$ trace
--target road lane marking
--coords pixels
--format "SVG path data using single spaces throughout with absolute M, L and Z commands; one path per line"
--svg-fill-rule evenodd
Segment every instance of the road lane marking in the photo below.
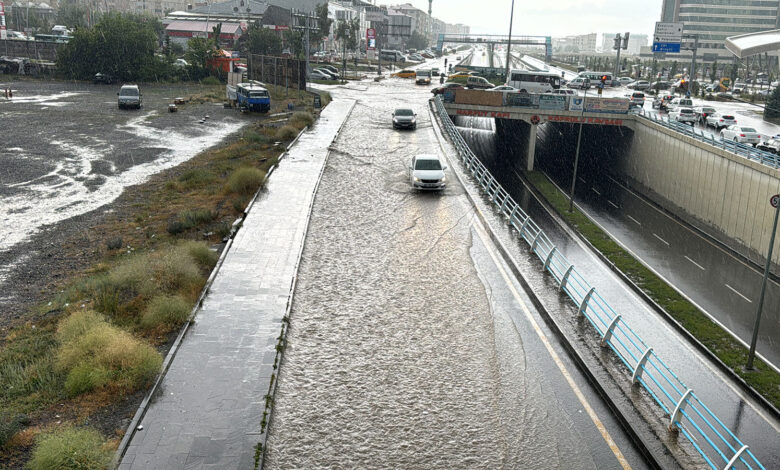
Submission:
M 611 201 L 609 199 L 607 202 L 617 209 L 620 209 L 620 207 Z
M 654 236 L 659 240 L 668 246 L 670 246 L 670 244 L 662 238 L 656 234 L 654 232 L 653 235 Z
M 581 182 L 585 184 L 587 183 L 584 179 L 580 177 L 581 178 L 578 178 Z
M 739 296 L 745 300 L 749 303 L 752 303 L 752 301 L 747 297 L 728 284 L 725 284 L 726 287 Z
M 627 214 L 627 217 L 631 219 L 632 221 L 641 226 L 642 224 L 637 220 L 630 215 Z
M 602 194 L 597 190 L 594 188 L 596 187 L 592 187 L 591 190 L 596 193 L 596 194 L 600 196 Z
M 620 464 L 623 469 L 630 470 L 631 467 L 604 425 L 600 420 L 558 355 L 536 321 L 506 272 L 494 253 L 484 228 L 480 223 L 476 223 L 475 227 L 487 251 L 516 301 L 518 302 L 526 317 L 574 393 Z
M 700 269 L 704 271 L 706 271 L 706 269 L 702 266 L 690 258 L 686 255 L 684 257 L 689 261 Z

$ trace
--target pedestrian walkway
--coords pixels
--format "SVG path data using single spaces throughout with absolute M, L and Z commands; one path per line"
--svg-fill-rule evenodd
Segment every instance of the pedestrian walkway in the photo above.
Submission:
M 345 99 L 332 101 L 325 109 L 313 129 L 303 134 L 269 179 L 265 190 L 255 203 L 235 239 L 194 322 L 184 339 L 157 393 L 151 402 L 120 463 L 119 469 L 246 469 L 254 467 L 255 445 L 262 439 L 261 420 L 273 369 L 276 340 L 280 332 L 305 235 L 314 194 L 330 145 L 354 105 L 354 101 Z

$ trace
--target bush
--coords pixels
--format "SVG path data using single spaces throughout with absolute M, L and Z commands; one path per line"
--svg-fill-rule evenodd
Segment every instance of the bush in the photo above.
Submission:
M 151 274 L 155 281 L 156 286 L 167 292 L 183 291 L 189 294 L 198 294 L 204 283 L 199 267 L 193 259 L 185 246 L 179 246 L 166 251 L 158 255 L 159 257 L 153 260 L 151 268 Z
M 264 134 L 251 129 L 244 131 L 243 138 L 249 142 L 255 144 L 270 144 L 272 139 L 268 136 Z
M 221 81 L 216 77 L 212 76 L 209 76 L 201 80 L 201 84 L 206 86 L 210 86 L 221 85 Z
M 191 209 L 181 212 L 178 216 L 179 220 L 187 229 L 199 226 L 199 225 L 210 222 L 217 216 L 213 211 L 206 209 Z
M 314 121 L 313 116 L 309 112 L 299 111 L 294 113 L 290 119 L 290 123 L 294 126 L 299 129 L 303 129 L 304 127 L 312 125 Z
M 165 331 L 170 331 L 178 327 L 184 323 L 188 316 L 191 309 L 190 305 L 180 296 L 158 296 L 153 298 L 145 310 L 141 319 L 141 326 L 146 329 L 161 329 Z
M 88 429 L 79 429 L 71 427 L 65 427 L 39 437 L 28 465 L 29 470 L 48 470 L 52 469 L 67 470 L 104 470 L 110 464 L 113 453 L 106 445 L 101 435 L 96 431 Z
M 110 250 L 115 250 L 120 249 L 123 245 L 123 239 L 120 237 L 114 237 L 106 241 L 107 248 Z
M 70 397 L 108 385 L 130 392 L 147 385 L 153 380 L 160 368 L 162 361 L 160 354 L 153 348 L 124 331 L 107 323 L 104 318 L 90 311 L 80 311 L 63 320 L 57 334 L 58 338 L 61 342 L 56 361 L 57 368 L 67 375 L 65 383 L 65 391 Z
M 189 241 L 182 245 L 195 262 L 202 268 L 209 270 L 215 266 L 219 256 L 215 251 L 211 250 L 207 244 L 200 242 Z
M 228 180 L 228 187 L 231 192 L 246 195 L 254 194 L 257 189 L 262 185 L 265 174 L 259 169 L 251 167 L 241 167 L 231 174 Z
M 3 449 L 9 442 L 14 435 L 30 422 L 29 418 L 24 415 L 13 415 L 9 412 L 0 412 L 0 449 Z
M 181 221 L 177 220 L 171 220 L 168 224 L 166 229 L 168 233 L 172 235 L 176 235 L 183 232 L 187 229 Z
M 278 130 L 276 134 L 276 138 L 281 141 L 290 141 L 294 139 L 298 135 L 299 131 L 297 128 L 291 125 L 285 125 Z
M 205 169 L 198 168 L 196 169 L 188 170 L 179 177 L 178 180 L 182 184 L 182 188 L 189 189 L 200 187 L 211 183 L 216 180 L 216 176 L 211 172 Z

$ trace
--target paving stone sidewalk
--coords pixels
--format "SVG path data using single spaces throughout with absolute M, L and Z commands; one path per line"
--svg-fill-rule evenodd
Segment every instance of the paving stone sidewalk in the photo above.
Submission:
M 254 447 L 261 438 L 260 425 L 274 360 L 276 339 L 280 332 L 300 251 L 303 243 L 314 193 L 330 145 L 355 103 L 351 100 L 335 100 L 328 105 L 313 128 L 304 134 L 268 180 L 267 189 L 255 203 L 227 254 L 201 310 L 197 314 L 157 393 L 140 423 L 144 428 L 135 433 L 120 464 L 119 469 L 251 469 L 254 465 Z

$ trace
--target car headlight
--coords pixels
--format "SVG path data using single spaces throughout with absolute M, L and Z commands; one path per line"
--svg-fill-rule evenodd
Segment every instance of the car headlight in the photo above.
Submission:
M 413 177 L 414 182 L 419 182 L 421 181 L 420 178 L 416 177 Z
M 442 176 L 442 179 L 441 177 L 440 182 L 442 182 L 442 183 L 446 181 L 446 176 Z
M 416 118 L 412 118 L 410 122 L 413 123 L 417 122 L 416 121 Z

